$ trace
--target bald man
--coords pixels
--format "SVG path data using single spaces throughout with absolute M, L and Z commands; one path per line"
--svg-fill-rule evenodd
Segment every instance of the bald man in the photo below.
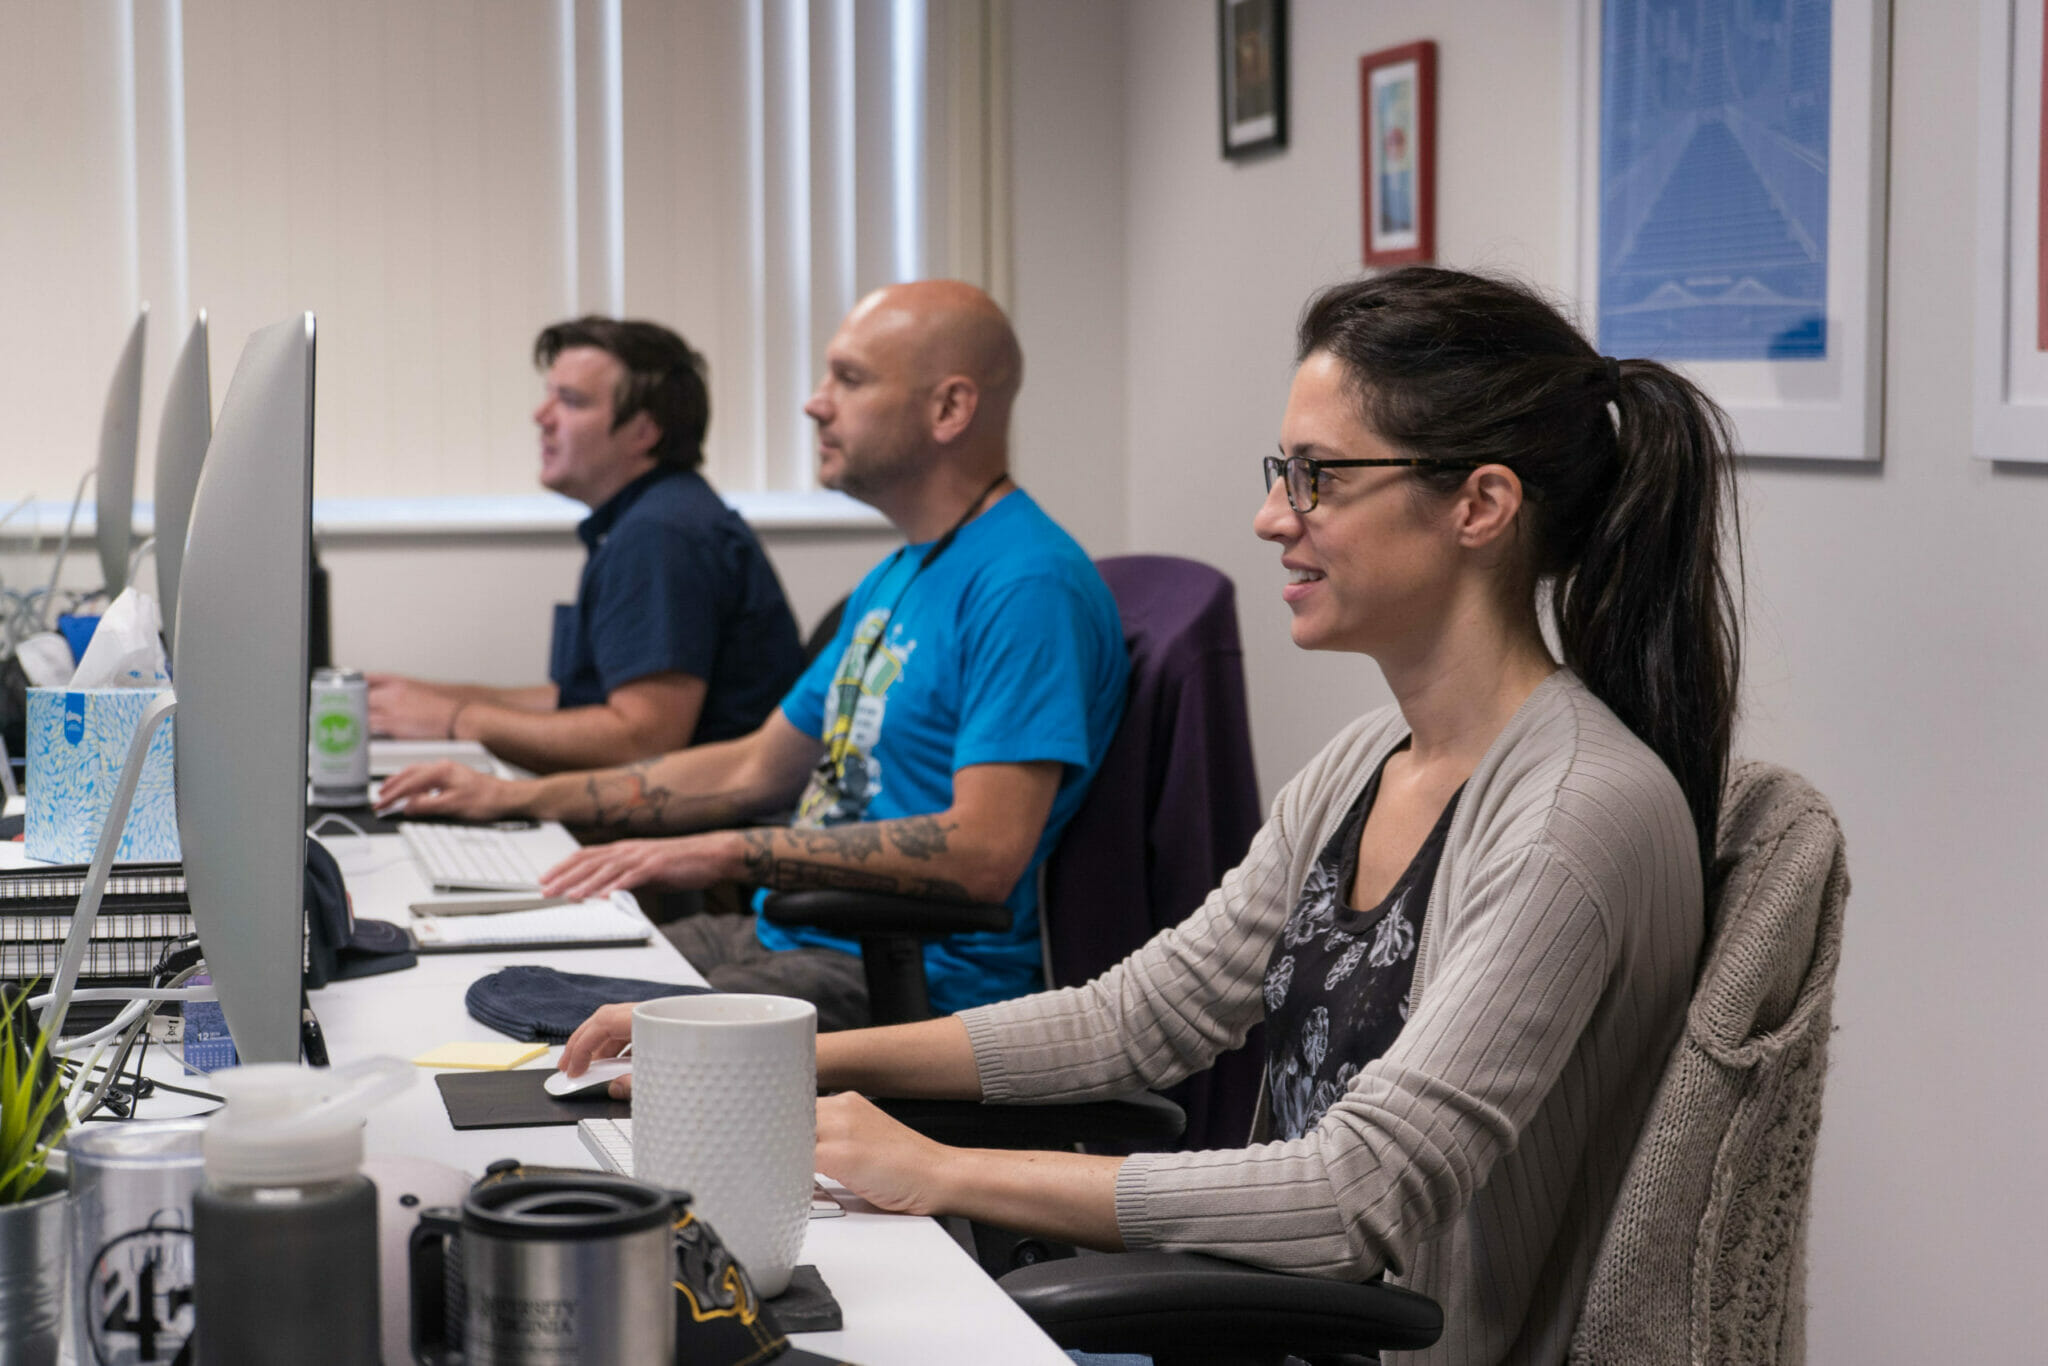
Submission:
M 486 820 L 514 814 L 655 835 L 585 848 L 544 876 L 549 894 L 588 896 L 626 887 L 696 888 L 732 878 L 776 890 L 847 887 L 1009 904 L 1010 930 L 933 941 L 924 953 L 932 1005 L 943 1012 L 1026 993 L 1041 986 L 1035 871 L 1083 796 L 1121 715 L 1128 669 L 1115 604 L 1084 552 L 1009 479 L 1008 425 L 1024 362 L 1007 318 L 979 289 L 953 281 L 927 281 L 885 288 L 858 303 L 827 346 L 824 374 L 804 410 L 817 426 L 821 481 L 881 510 L 909 542 L 875 567 L 850 596 L 838 635 L 759 729 L 740 739 L 669 754 L 631 767 L 513 782 L 450 765 L 422 766 L 386 783 L 382 799 L 416 812 Z M 819 1004 L 821 1029 L 867 1024 L 866 988 L 855 942 L 742 917 L 698 914 L 665 927 L 679 948 L 720 989 L 798 995 Z M 725 829 L 794 805 L 798 815 L 789 827 Z

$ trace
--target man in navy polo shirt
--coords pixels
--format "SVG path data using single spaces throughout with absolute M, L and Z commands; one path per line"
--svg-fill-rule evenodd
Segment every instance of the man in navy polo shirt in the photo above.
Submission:
M 546 373 L 546 391 L 538 410 L 542 484 L 593 509 L 576 531 L 589 553 L 575 602 L 556 607 L 549 684 L 517 688 L 431 683 L 383 673 L 368 676 L 371 730 L 398 738 L 458 738 L 479 740 L 504 760 L 541 772 L 616 764 L 750 733 L 761 723 L 801 668 L 801 645 L 780 585 L 753 533 L 698 474 L 709 407 L 702 360 L 675 332 L 652 323 L 588 317 L 547 327 L 534 343 L 535 364 Z
M 880 509 L 907 539 L 854 589 L 838 634 L 760 728 L 742 739 L 612 771 L 508 782 L 444 763 L 383 789 L 414 812 L 486 819 L 512 814 L 681 837 L 627 839 L 582 850 L 543 877 L 550 895 L 589 896 L 620 887 L 698 887 L 729 878 L 772 889 L 851 887 L 1008 904 L 1013 914 L 1006 930 L 934 940 L 924 954 L 932 1004 L 942 1012 L 1025 993 L 1041 985 L 1035 871 L 1082 798 L 1122 714 L 1128 670 L 1117 607 L 1086 554 L 1008 476 L 1008 423 L 1023 360 L 1007 318 L 981 291 L 954 281 L 927 281 L 881 289 L 854 308 L 827 347 L 825 374 L 805 408 L 817 428 L 821 481 Z M 701 914 L 674 921 L 663 930 L 715 987 L 796 995 L 817 1003 L 821 1028 L 848 1028 L 868 1020 L 858 945 L 817 932 L 784 930 L 747 916 Z M 789 826 L 729 828 L 795 805 Z

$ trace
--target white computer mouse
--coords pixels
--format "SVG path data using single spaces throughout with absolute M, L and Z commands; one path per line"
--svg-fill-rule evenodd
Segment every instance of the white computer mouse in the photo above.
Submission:
M 547 1093 L 558 1098 L 567 1099 L 604 1089 L 613 1079 L 632 1072 L 632 1061 L 626 1058 L 592 1060 L 583 1075 L 574 1078 L 558 1070 L 544 1081 L 543 1086 Z

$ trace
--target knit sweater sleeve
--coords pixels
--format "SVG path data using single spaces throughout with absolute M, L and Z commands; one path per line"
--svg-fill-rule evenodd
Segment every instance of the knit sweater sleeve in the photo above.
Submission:
M 1456 904 L 1440 907 L 1446 918 L 1431 986 L 1393 1048 L 1363 1068 L 1315 1130 L 1299 1139 L 1231 1151 L 1139 1155 L 1126 1160 L 1115 1187 L 1119 1228 L 1129 1248 L 1203 1251 L 1298 1273 L 1353 1279 L 1406 1268 L 1416 1248 L 1458 1217 L 1556 1085 L 1603 991 L 1611 958 L 1610 934 L 1599 901 L 1566 866 L 1539 845 L 1520 847 L 1478 870 Z
M 1324 837 L 1335 794 L 1347 794 L 1362 765 L 1371 764 L 1405 729 L 1390 709 L 1364 717 L 1345 730 L 1282 789 L 1244 858 L 1190 917 L 1157 935 L 1123 962 L 1088 984 L 962 1011 L 986 1100 L 1012 1102 L 1079 1100 L 1174 1084 L 1240 1044 L 1265 1011 L 1260 994 L 1267 958 L 1296 897 L 1315 841 Z
M 1277 810 L 1257 834 L 1245 858 L 1185 921 L 1157 935 L 1131 957 L 1084 986 L 1058 990 L 961 1012 L 975 1055 L 985 1100 L 1012 1102 L 1077 1100 L 1172 1085 L 1241 1043 L 1264 1011 L 1258 994 L 1267 952 L 1288 912 L 1291 838 Z

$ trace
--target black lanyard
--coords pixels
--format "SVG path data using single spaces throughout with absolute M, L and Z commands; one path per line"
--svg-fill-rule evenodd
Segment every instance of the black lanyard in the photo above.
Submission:
M 853 688 L 857 693 L 892 620 L 912 585 L 953 544 L 961 530 L 978 513 L 989 498 L 1008 477 L 1007 471 L 998 474 L 965 509 L 957 521 L 931 545 L 895 594 L 853 671 L 838 670 L 835 689 Z M 834 792 L 844 792 L 845 760 L 852 746 L 852 722 L 854 706 L 849 706 L 843 693 L 836 698 L 827 754 L 820 760 L 819 778 L 829 776 Z M 892 557 L 886 579 L 910 547 L 904 546 Z

